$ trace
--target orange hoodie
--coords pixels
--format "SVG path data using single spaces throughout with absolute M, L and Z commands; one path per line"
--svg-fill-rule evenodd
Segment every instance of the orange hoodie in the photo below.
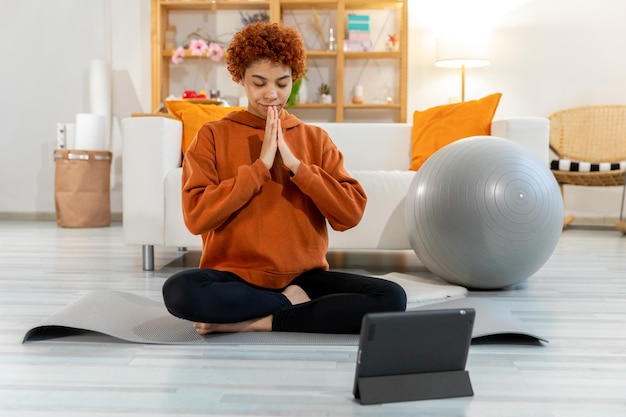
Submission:
M 203 246 L 200 267 L 233 272 L 248 282 L 261 287 L 278 289 L 287 286 L 295 277 L 311 269 L 328 269 L 326 258 L 328 239 L 326 220 L 335 230 L 342 231 L 357 225 L 363 214 L 367 198 L 361 186 L 344 168 L 342 155 L 323 129 L 305 123 L 283 110 L 280 116 L 285 139 L 291 150 L 301 162 L 296 175 L 292 176 L 289 170 L 276 160 L 270 171 L 259 159 L 266 124 L 265 120 L 246 111 L 233 112 L 218 121 L 204 124 L 186 153 L 183 164 L 182 189 L 183 212 L 186 225 L 192 234 L 202 234 Z

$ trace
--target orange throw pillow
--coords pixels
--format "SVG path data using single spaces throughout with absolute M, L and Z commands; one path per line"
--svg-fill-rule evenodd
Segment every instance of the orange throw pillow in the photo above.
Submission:
M 219 120 L 231 112 L 245 109 L 245 107 L 224 107 L 213 104 L 203 104 L 182 100 L 166 100 L 165 104 L 170 114 L 175 118 L 183 123 L 182 152 L 184 154 L 194 139 L 199 129 L 207 122 Z
M 477 100 L 438 106 L 422 111 L 415 111 L 413 117 L 411 159 L 410 170 L 418 170 L 425 161 L 438 150 L 455 141 L 467 137 L 481 135 L 489 135 L 491 131 L 491 124 L 501 97 L 502 93 L 496 93 Z

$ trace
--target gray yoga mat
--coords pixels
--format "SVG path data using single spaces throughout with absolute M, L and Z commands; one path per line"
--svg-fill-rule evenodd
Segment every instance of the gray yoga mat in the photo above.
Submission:
M 268 332 L 198 335 L 190 322 L 176 318 L 168 313 L 163 303 L 142 297 L 131 293 L 115 291 L 96 291 L 86 295 L 27 331 L 23 339 L 23 343 L 54 339 L 61 340 L 81 341 L 81 336 L 93 336 L 93 332 L 129 342 L 149 344 L 205 344 L 210 343 L 225 344 L 296 345 L 358 345 L 358 335 L 315 334 L 306 333 Z M 416 309 L 463 308 L 474 308 L 477 313 L 474 327 L 473 338 L 480 338 L 496 335 L 519 335 L 542 341 L 546 340 L 533 334 L 515 317 L 507 310 L 493 301 L 471 297 L 421 306 Z

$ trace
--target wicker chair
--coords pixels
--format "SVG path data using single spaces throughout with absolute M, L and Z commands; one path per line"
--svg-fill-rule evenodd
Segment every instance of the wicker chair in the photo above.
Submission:
M 615 226 L 626 234 L 626 224 L 623 220 L 624 196 L 626 190 L 625 181 L 626 171 L 624 161 L 626 161 L 626 105 L 604 105 L 572 108 L 556 112 L 550 116 L 550 147 L 560 161 L 552 161 L 551 168 L 563 194 L 563 185 L 596 186 L 622 186 L 622 200 L 619 219 Z M 564 221 L 564 228 L 573 222 L 573 215 L 568 215 Z M 565 161 L 585 162 L 590 164 L 566 164 L 566 169 L 562 169 Z M 613 163 L 609 170 L 606 163 Z M 581 166 L 582 170 L 575 170 Z M 621 166 L 616 164 L 622 162 Z

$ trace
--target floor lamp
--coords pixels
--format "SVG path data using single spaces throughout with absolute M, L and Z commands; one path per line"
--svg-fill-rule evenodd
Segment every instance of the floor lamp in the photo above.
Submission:
M 461 101 L 465 101 L 465 76 L 466 68 L 480 67 L 490 65 L 489 54 L 489 38 L 477 38 L 457 36 L 455 37 L 440 37 L 437 41 L 436 60 L 435 65 L 444 68 L 461 68 Z

